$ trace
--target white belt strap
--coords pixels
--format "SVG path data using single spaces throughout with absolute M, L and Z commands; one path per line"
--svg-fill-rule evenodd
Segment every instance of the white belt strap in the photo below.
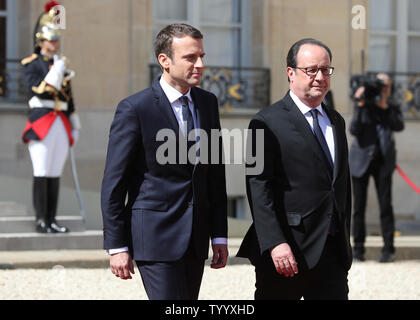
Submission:
M 68 110 L 68 106 L 67 102 L 50 100 L 45 99 L 41 99 L 37 96 L 33 96 L 29 101 L 28 103 L 30 108 L 40 108 L 45 107 L 43 108 L 48 108 L 60 111 L 66 111 Z

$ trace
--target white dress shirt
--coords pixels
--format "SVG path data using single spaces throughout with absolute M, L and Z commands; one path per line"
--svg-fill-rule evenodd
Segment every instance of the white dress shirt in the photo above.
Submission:
M 181 101 L 178 99 L 185 95 L 188 99 L 189 108 L 192 115 L 194 128 L 198 128 L 196 116 L 194 107 L 194 103 L 191 97 L 191 89 L 184 95 L 170 85 L 165 81 L 163 75 L 160 79 L 160 84 L 171 105 L 171 106 L 180 126 L 180 127 L 185 135 L 186 124 L 183 118 L 182 108 Z
M 333 163 L 335 159 L 335 148 L 333 132 L 332 126 L 330 121 L 327 115 L 323 109 L 321 104 L 315 108 L 319 111 L 318 114 L 318 121 L 322 132 L 324 136 L 328 146 L 331 156 Z M 313 132 L 314 129 L 313 126 L 313 118 L 310 112 L 313 108 L 310 107 L 305 104 L 290 90 L 290 95 L 293 100 L 308 122 Z
M 185 135 L 185 128 L 186 130 L 185 122 L 183 118 L 182 110 L 182 106 L 179 98 L 183 96 L 187 96 L 188 100 L 189 107 L 192 115 L 193 120 L 194 128 L 198 128 L 198 126 L 195 112 L 194 103 L 191 97 L 191 90 L 190 88 L 186 94 L 181 93 L 169 84 L 166 81 L 162 75 L 159 82 L 164 92 L 170 103 L 181 129 Z M 128 251 L 128 247 L 122 247 L 124 248 L 112 249 L 107 250 L 107 254 L 111 255 L 114 254 Z M 227 238 L 218 237 L 220 238 L 212 238 L 212 245 L 219 244 L 227 244 Z

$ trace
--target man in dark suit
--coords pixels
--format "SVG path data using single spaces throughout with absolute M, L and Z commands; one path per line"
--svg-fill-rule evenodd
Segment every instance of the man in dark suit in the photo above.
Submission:
M 399 106 L 390 100 L 392 83 L 389 76 L 381 72 L 376 77 L 384 83 L 380 94 L 375 101 L 366 99 L 365 87 L 358 88 L 355 93 L 356 103 L 350 129 L 351 133 L 355 138 L 350 149 L 350 156 L 349 161 L 353 184 L 354 204 L 353 222 L 354 250 L 354 258 L 358 261 L 365 261 L 365 251 L 364 244 L 366 235 L 365 214 L 369 178 L 373 175 L 379 202 L 382 236 L 384 242 L 381 255 L 377 262 L 393 262 L 395 250 L 394 243 L 394 235 L 395 227 L 392 203 L 392 177 L 396 164 L 396 152 L 393 132 L 404 130 L 403 116 Z
M 220 162 L 212 165 L 203 161 L 201 155 L 211 153 L 196 139 L 198 129 L 210 137 L 210 130 L 220 130 L 220 126 L 217 100 L 214 95 L 196 87 L 200 82 L 204 67 L 203 61 L 204 53 L 201 31 L 185 24 L 173 24 L 162 29 L 155 39 L 155 54 L 164 74 L 148 88 L 121 101 L 118 106 L 111 126 L 106 165 L 102 186 L 101 200 L 104 228 L 104 246 L 110 255 L 111 272 L 122 279 L 130 279 L 134 270 L 132 259 L 136 261 L 149 299 L 198 299 L 205 261 L 208 256 L 209 240 L 211 236 L 213 253 L 212 268 L 221 268 L 225 266 L 228 255 L 227 246 L 227 201 L 224 165 Z M 167 163 L 160 151 L 165 144 L 176 146 L 176 158 L 174 162 Z M 183 161 L 187 146 L 197 156 L 194 161 Z M 158 136 L 167 131 L 175 133 L 162 140 Z M 172 154 L 173 150 L 168 148 L 166 153 Z
M 350 243 L 351 189 L 347 155 L 347 144 L 344 119 L 335 111 L 323 106 L 322 102 L 330 86 L 330 78 L 334 69 L 331 65 L 331 51 L 321 42 L 314 39 L 301 39 L 290 48 L 287 58 L 287 72 L 290 84 L 290 90 L 283 99 L 259 112 L 251 121 L 249 126 L 252 138 L 261 129 L 264 133 L 264 154 L 258 156 L 256 161 L 263 161 L 264 168 L 261 174 L 253 175 L 247 173 L 246 180 L 248 198 L 253 218 L 253 222 L 241 245 L 238 256 L 249 258 L 255 267 L 256 277 L 255 299 L 348 299 L 347 275 L 352 261 L 352 255 Z M 255 145 L 250 144 L 254 153 Z

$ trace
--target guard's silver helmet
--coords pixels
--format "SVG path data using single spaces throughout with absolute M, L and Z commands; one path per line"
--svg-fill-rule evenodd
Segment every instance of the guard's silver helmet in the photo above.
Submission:
M 54 19 L 57 13 L 53 8 L 60 3 L 53 1 L 49 1 L 45 6 L 45 11 L 41 14 L 35 27 L 34 37 L 35 42 L 44 41 L 42 40 L 47 40 L 51 41 L 60 39 L 61 34 L 58 28 L 54 23 Z
M 52 25 L 50 23 L 49 25 L 45 25 L 41 26 L 40 31 L 36 33 L 36 38 L 38 41 L 49 40 L 47 41 L 59 40 L 61 35 L 59 30 Z

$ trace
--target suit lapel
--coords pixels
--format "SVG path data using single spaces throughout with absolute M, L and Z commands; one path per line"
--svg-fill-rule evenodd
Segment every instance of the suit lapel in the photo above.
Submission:
M 198 88 L 192 87 L 191 90 L 191 96 L 193 100 L 194 104 L 195 113 L 197 121 L 197 127 L 206 131 L 209 129 L 208 122 L 206 119 L 210 119 L 208 115 L 207 114 L 208 109 L 207 105 L 207 101 L 200 95 L 197 89 Z
M 303 136 L 304 140 L 312 150 L 317 157 L 319 161 L 325 164 L 325 169 L 328 173 L 329 176 L 331 176 L 330 171 L 327 167 L 324 158 L 325 157 L 321 148 L 308 122 L 305 117 L 296 105 L 290 96 L 289 91 L 284 98 L 286 103 L 284 108 L 288 111 L 290 115 L 290 119 L 299 133 Z
M 164 123 L 161 124 L 162 128 L 167 128 L 172 129 L 176 132 L 177 141 L 179 141 L 179 124 L 170 103 L 165 94 L 159 83 L 159 78 L 153 82 L 152 87 L 154 94 L 154 105 L 157 110 L 161 113 Z M 209 122 L 205 119 L 210 119 L 208 112 L 209 109 L 207 105 L 207 101 L 203 97 L 196 88 L 192 87 L 191 90 L 191 96 L 193 100 L 194 104 L 195 114 L 197 120 L 197 124 L 198 128 L 204 130 L 208 132 L 210 127 Z M 194 166 L 194 172 L 197 166 Z
M 209 130 L 209 119 L 207 101 L 206 101 L 195 87 L 191 87 L 191 96 L 194 103 L 194 109 L 197 122 L 197 128 L 195 129 L 200 129 L 205 131 L 208 135 L 208 137 L 210 137 Z M 200 166 L 200 162 L 194 166 L 193 175 L 197 172 L 196 171 Z M 210 143 L 210 141 L 207 142 Z
M 164 118 L 164 123 L 162 123 L 162 128 L 173 129 L 177 137 L 179 130 L 179 125 L 170 103 L 159 83 L 159 78 L 152 83 L 152 88 L 154 95 L 154 106 L 162 115 L 163 120 Z
M 323 107 L 329 118 L 331 123 L 333 132 L 335 149 L 334 164 L 334 172 L 333 183 L 334 183 L 340 170 L 340 167 L 343 162 L 343 152 L 342 147 L 343 149 L 343 143 L 345 143 L 345 140 L 343 140 L 341 135 L 339 135 L 339 132 L 343 132 L 342 128 L 338 128 L 336 127 L 340 126 L 337 118 L 335 113 L 331 112 L 329 108 L 324 105 L 323 106 Z
M 152 85 L 152 87 L 154 94 L 154 103 L 156 107 L 162 114 L 168 126 L 167 127 L 175 130 L 178 135 L 179 124 L 175 115 L 172 109 L 171 105 L 159 83 L 159 79 L 156 79 Z M 208 107 L 206 109 L 207 103 L 199 93 L 195 87 L 191 87 L 191 96 L 193 100 L 194 104 L 195 114 L 197 121 L 198 128 L 205 130 L 209 128 L 207 120 L 208 118 L 206 114 Z

